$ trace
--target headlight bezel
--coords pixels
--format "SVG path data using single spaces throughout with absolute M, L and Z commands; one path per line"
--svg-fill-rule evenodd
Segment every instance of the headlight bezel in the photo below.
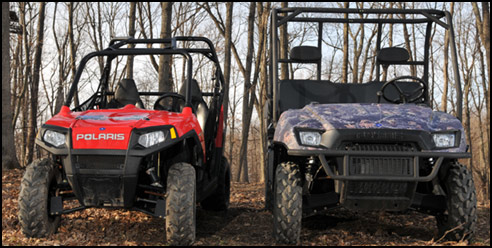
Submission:
M 441 131 L 437 132 L 432 132 L 431 134 L 431 138 L 434 144 L 435 149 L 444 149 L 455 148 L 459 146 L 460 140 L 460 132 L 458 131 Z M 448 140 L 448 142 L 443 144 L 444 143 L 438 141 L 442 140 L 441 141 L 444 139 L 443 138 Z
M 164 143 L 167 139 L 167 135 L 165 135 L 169 132 L 165 132 L 162 130 L 155 130 L 157 131 L 152 131 L 140 134 L 137 141 L 138 144 L 145 148 L 149 148 L 159 144 Z
M 301 128 L 296 128 L 295 131 L 296 136 L 298 144 L 302 146 L 315 147 L 321 147 L 322 134 L 326 131 L 317 129 Z M 309 138 L 313 138 L 315 140 L 311 141 L 305 140 Z
M 42 136 L 42 141 L 48 145 L 52 147 L 58 148 L 62 148 L 65 147 L 66 143 L 66 133 L 63 133 L 55 130 L 49 129 L 47 129 L 43 131 Z

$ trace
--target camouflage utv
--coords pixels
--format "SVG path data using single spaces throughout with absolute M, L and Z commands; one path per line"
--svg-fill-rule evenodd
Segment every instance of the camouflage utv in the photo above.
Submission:
M 458 158 L 470 158 L 461 119 L 461 91 L 451 15 L 445 11 L 430 10 L 290 8 L 283 8 L 272 11 L 269 97 L 267 114 L 269 147 L 265 172 L 266 184 L 266 208 L 271 209 L 273 213 L 274 236 L 279 243 L 299 243 L 302 218 L 319 211 L 341 206 L 356 211 L 395 211 L 416 210 L 436 217 L 439 238 L 444 235 L 451 240 L 469 239 L 473 234 L 476 221 L 476 196 L 471 172 L 463 165 L 458 162 Z M 375 66 L 375 77 L 366 82 L 337 83 L 321 78 L 322 65 L 327 57 L 334 57 L 334 50 L 322 45 L 333 40 L 344 23 L 352 25 L 373 25 L 376 40 L 364 38 L 374 46 L 375 56 L 372 60 Z M 455 115 L 432 110 L 429 89 L 429 48 L 432 41 L 434 27 L 449 31 L 450 50 L 457 101 Z M 314 46 L 294 46 L 299 39 L 288 37 L 293 45 L 280 43 L 279 30 L 285 27 L 288 34 L 303 24 L 313 36 L 317 36 Z M 422 44 L 414 47 L 413 55 L 408 52 L 405 40 L 416 36 L 396 37 L 408 31 L 417 30 L 423 37 L 419 40 Z M 280 47 L 291 48 L 287 57 L 281 56 Z M 388 38 L 388 29 L 394 29 L 392 42 Z M 297 75 L 305 76 L 310 72 L 316 72 L 304 79 L 298 79 Z M 312 66 L 314 70 L 293 69 Z M 334 78 L 341 78 L 345 75 L 330 75 Z M 416 29 L 406 28 L 412 25 L 419 25 Z

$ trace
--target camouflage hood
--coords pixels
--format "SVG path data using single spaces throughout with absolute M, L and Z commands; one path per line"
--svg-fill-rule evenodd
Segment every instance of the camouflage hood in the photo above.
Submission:
M 432 132 L 450 130 L 459 130 L 462 132 L 460 146 L 461 150 L 466 149 L 466 145 L 462 125 L 458 119 L 451 115 L 446 113 L 433 111 L 428 107 L 411 104 L 310 104 L 301 109 L 292 109 L 284 112 L 280 117 L 275 132 L 274 141 L 283 143 L 291 149 L 307 149 L 297 144 L 294 133 L 294 128 L 305 128 L 322 130 L 345 129 L 386 129 L 415 130 Z

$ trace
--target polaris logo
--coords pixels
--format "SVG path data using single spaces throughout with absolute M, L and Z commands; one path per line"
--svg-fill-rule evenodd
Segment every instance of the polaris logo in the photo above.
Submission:
M 122 133 L 102 133 L 96 134 L 92 133 L 90 134 L 77 134 L 76 137 L 76 141 L 81 140 L 124 140 L 125 138 L 124 134 Z

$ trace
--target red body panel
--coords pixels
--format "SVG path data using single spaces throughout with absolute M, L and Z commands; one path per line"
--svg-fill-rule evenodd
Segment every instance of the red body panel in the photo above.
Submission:
M 179 137 L 193 130 L 197 133 L 203 149 L 205 151 L 204 139 L 202 131 L 194 114 L 185 108 L 182 113 L 141 109 L 137 108 L 133 105 L 128 105 L 119 109 L 91 110 L 80 112 L 71 112 L 65 105 L 60 112 L 45 123 L 45 124 L 58 126 L 72 129 L 72 149 L 127 149 L 131 132 L 133 128 L 141 128 L 165 125 L 170 125 L 174 126 Z

